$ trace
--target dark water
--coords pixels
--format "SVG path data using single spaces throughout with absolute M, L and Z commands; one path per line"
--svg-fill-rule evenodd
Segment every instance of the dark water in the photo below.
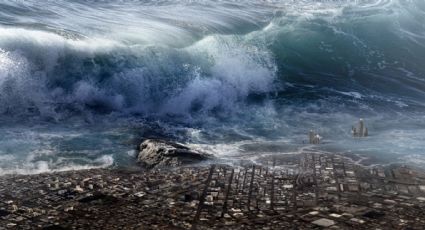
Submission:
M 425 2 L 421 0 L 337 0 L 227 1 L 138 1 L 134 0 L 112 1 L 34 1 L 0 1 L 0 173 L 29 173 L 76 168 L 131 165 L 135 154 L 134 149 L 140 137 L 159 136 L 181 141 L 224 157 L 244 156 L 249 157 L 267 153 L 278 154 L 311 151 L 348 152 L 378 158 L 381 163 L 400 162 L 425 165 Z M 363 140 L 353 140 L 350 133 L 351 126 L 361 117 L 366 120 L 371 136 Z M 323 137 L 324 144 L 319 146 L 303 145 L 309 129 L 317 130 Z

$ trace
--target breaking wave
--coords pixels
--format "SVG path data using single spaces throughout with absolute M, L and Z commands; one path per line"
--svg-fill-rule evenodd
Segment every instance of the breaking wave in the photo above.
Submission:
M 121 43 L 99 39 L 71 40 L 52 33 L 7 28 L 9 29 L 0 29 L 2 49 L 0 53 L 1 68 L 0 85 L 2 90 L 0 114 L 54 116 L 55 118 L 83 113 L 87 111 L 100 113 L 123 112 L 151 114 L 156 113 L 173 113 L 182 114 L 194 111 L 208 111 L 218 108 L 231 108 L 233 104 L 253 93 L 261 94 L 270 92 L 273 88 L 273 83 L 275 76 L 275 67 L 270 53 L 266 50 L 260 50 L 256 47 L 241 43 L 232 37 L 228 39 L 209 36 L 186 48 L 176 48 L 152 46 L 126 45 Z
M 425 24 L 425 3 L 420 0 L 304 0 L 295 2 L 291 0 L 273 1 L 139 1 L 135 0 L 115 1 L 31 1 L 0 1 L 0 124 L 27 122 L 34 124 L 55 124 L 78 120 L 91 124 L 124 123 L 139 119 L 154 120 L 169 128 L 166 132 L 181 134 L 181 127 L 169 127 L 168 122 L 184 121 L 185 138 L 204 144 L 227 141 L 263 140 L 273 138 L 299 138 L 311 127 L 320 127 L 331 135 L 344 134 L 340 122 L 364 117 L 374 121 L 384 120 L 384 125 L 376 127 L 383 132 L 395 123 L 403 124 L 405 130 L 421 122 L 425 108 Z M 196 137 L 189 134 L 191 129 L 200 130 Z M 0 152 L 11 152 L 3 147 Z
M 423 105 L 425 83 L 423 62 L 425 37 L 423 25 L 418 18 L 424 18 L 423 4 L 419 1 L 301 1 L 297 4 L 287 1 L 263 4 L 229 2 L 220 4 L 212 3 L 165 2 L 154 4 L 150 2 L 129 1 L 122 4 L 98 3 L 87 1 L 48 3 L 48 8 L 58 4 L 64 8 L 54 15 L 65 14 L 60 26 L 42 16 L 48 12 L 39 4 L 29 2 L 31 12 L 21 18 L 22 23 L 9 23 L 14 12 L 5 12 L 0 21 L 4 24 L 0 29 L 0 78 L 1 98 L 0 114 L 16 116 L 46 116 L 58 119 L 89 113 L 109 113 L 113 112 L 151 114 L 185 114 L 238 109 L 251 96 L 263 98 L 280 93 L 287 99 L 286 93 L 295 93 L 298 99 L 308 99 L 305 94 L 319 90 L 318 98 L 341 94 L 365 95 L 366 99 L 377 100 L 381 97 L 406 96 L 404 104 Z M 122 10 L 130 12 L 128 17 L 120 16 L 115 24 L 106 19 L 108 15 L 115 16 Z M 35 25 L 30 23 L 36 13 L 40 14 L 36 19 L 46 22 Z M 154 10 L 148 14 L 135 14 L 130 6 L 145 12 Z M 23 6 L 3 3 L 5 10 Z M 68 21 L 77 16 L 75 26 Z M 87 32 L 94 27 L 99 28 L 93 32 Z M 213 5 L 215 10 L 206 11 Z M 98 20 L 88 19 L 90 15 Z M 251 7 L 261 8 L 254 11 Z

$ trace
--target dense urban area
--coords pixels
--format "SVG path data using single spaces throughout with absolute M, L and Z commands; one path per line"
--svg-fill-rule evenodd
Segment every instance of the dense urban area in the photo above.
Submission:
M 422 229 L 425 224 L 425 172 L 411 167 L 400 165 L 365 167 L 354 164 L 349 158 L 336 154 L 305 153 L 307 154 L 270 156 L 259 158 L 256 164 L 243 162 L 238 165 L 207 164 L 166 169 L 160 168 L 142 172 L 116 169 L 96 169 L 33 175 L 8 175 L 0 177 L 0 229 L 256 229 L 304 229 L 319 228 L 342 229 Z

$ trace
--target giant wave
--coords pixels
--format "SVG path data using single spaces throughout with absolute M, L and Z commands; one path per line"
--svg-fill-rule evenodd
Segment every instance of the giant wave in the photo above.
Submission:
M 157 135 L 167 135 L 225 155 L 237 155 L 247 151 L 243 146 L 248 142 L 276 141 L 296 152 L 300 151 L 299 145 L 306 131 L 312 128 L 319 130 L 329 141 L 324 150 L 358 152 L 373 155 L 386 155 L 397 158 L 406 154 L 421 156 L 424 126 L 425 96 L 425 24 L 425 4 L 419 0 L 362 0 L 318 1 L 314 0 L 292 1 L 160 1 L 78 1 L 4 1 L 0 2 L 0 116 L 1 132 L 4 142 L 0 148 L 0 155 L 9 162 L 0 166 L 7 172 L 22 172 L 22 168 L 51 170 L 68 165 L 105 165 L 97 159 L 113 155 L 116 162 L 128 162 L 122 159 L 132 156 L 130 145 L 122 145 L 123 136 Z M 350 143 L 347 129 L 358 117 L 365 117 L 371 124 L 375 134 L 368 143 Z M 25 147 L 16 147 L 22 144 L 22 137 L 27 139 Z M 75 133 L 85 133 L 85 138 L 75 137 Z M 92 141 L 93 146 L 87 147 L 87 139 Z M 160 134 L 147 126 L 162 130 Z

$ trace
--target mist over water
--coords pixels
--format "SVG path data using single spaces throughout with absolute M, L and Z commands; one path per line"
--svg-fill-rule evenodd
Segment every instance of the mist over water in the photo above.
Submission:
M 251 1 L 103 1 L 75 0 L 71 1 L 0 1 L 0 173 L 31 173 L 78 168 L 133 165 L 136 145 L 141 137 L 163 137 L 180 141 L 230 159 L 253 159 L 264 154 L 284 154 L 308 151 L 345 152 L 372 158 L 381 163 L 403 162 L 425 166 L 425 3 L 420 0 L 361 0 L 317 1 L 313 0 Z M 366 120 L 371 136 L 363 140 L 352 139 L 350 129 L 361 117 Z M 325 138 L 322 146 L 310 146 L 303 144 L 310 129 L 316 130 Z

